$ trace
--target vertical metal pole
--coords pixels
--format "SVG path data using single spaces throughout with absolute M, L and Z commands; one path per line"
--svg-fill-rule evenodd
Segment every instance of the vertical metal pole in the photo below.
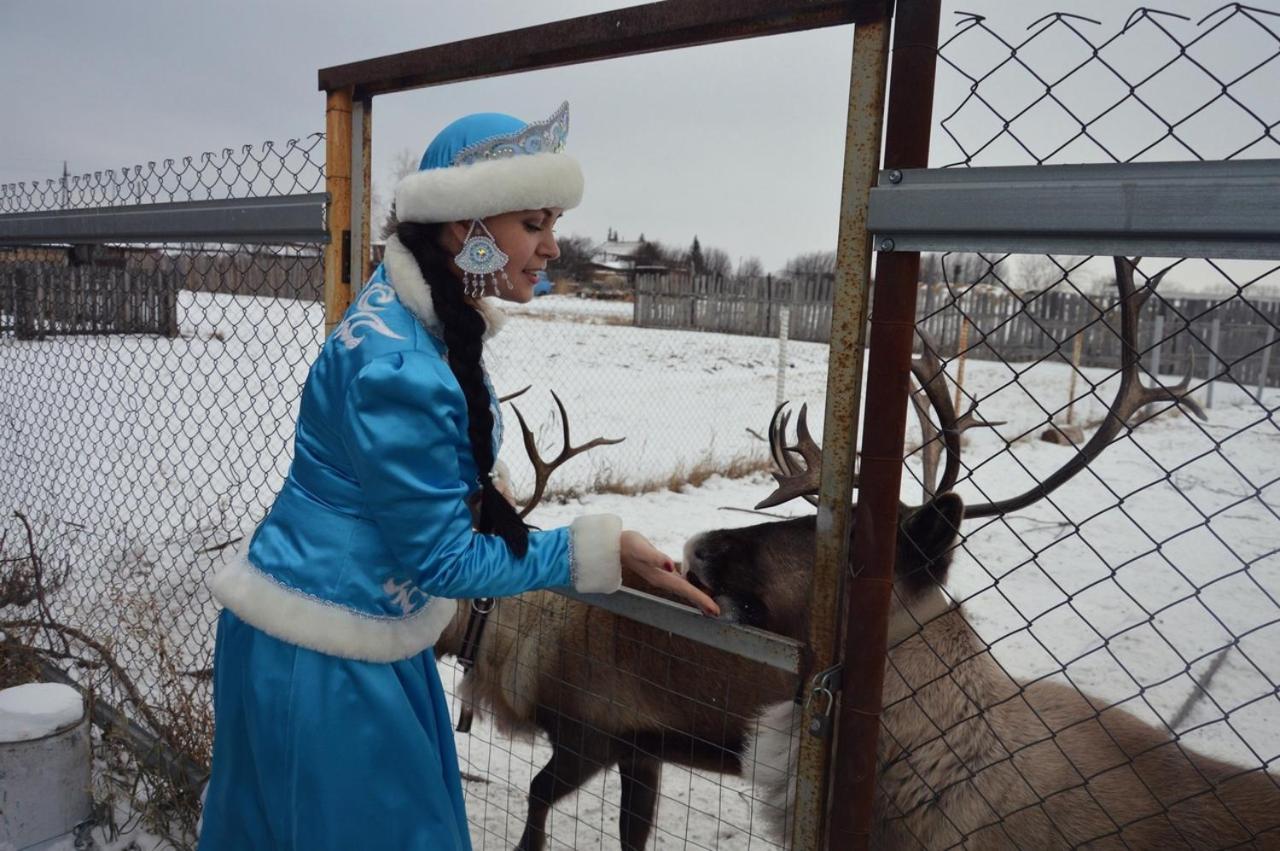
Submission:
M 1072 368 L 1069 381 L 1068 400 L 1068 408 L 1066 421 L 1068 425 L 1073 424 L 1074 420 L 1074 408 L 1078 378 L 1081 365 L 1085 329 L 1081 329 L 1077 334 L 1073 343 L 1073 347 L 1071 363 Z
M 369 222 L 368 202 L 363 177 L 365 155 L 364 120 L 366 101 L 358 99 L 352 101 L 350 131 L 350 172 L 351 245 L 348 276 L 352 292 L 357 292 L 364 283 L 363 235 L 367 230 Z
M 783 404 L 785 397 L 786 374 L 788 359 L 787 352 L 790 318 L 789 306 L 784 304 L 779 309 L 779 325 L 775 408 Z
M 329 195 L 327 210 L 327 227 L 329 234 L 329 242 L 325 249 L 324 273 L 325 336 L 338 324 L 351 299 L 350 269 L 347 261 L 351 226 L 351 161 L 352 89 L 328 92 L 326 114 L 326 189 Z
M 835 664 L 843 571 L 848 561 L 850 508 L 863 372 L 863 357 L 870 278 L 871 250 L 866 218 L 869 193 L 875 181 L 881 146 L 889 39 L 889 8 L 887 2 L 876 19 L 857 21 L 854 32 L 839 231 L 823 439 L 823 454 L 814 574 L 812 580 L 809 637 L 811 673 L 821 672 Z M 795 851 L 816 851 L 827 846 L 823 828 L 827 808 L 830 735 L 820 738 L 805 733 L 799 745 L 796 793 L 796 817 L 793 823 L 792 846 Z M 806 698 L 812 698 L 814 683 L 805 683 Z
M 1151 359 L 1150 375 L 1157 380 L 1161 372 L 1162 349 L 1164 340 L 1164 332 L 1165 318 L 1162 312 L 1156 315 L 1153 328 L 1154 344 Z
M 351 220 L 352 246 L 349 277 L 354 292 L 372 275 L 371 232 L 373 226 L 371 204 L 371 139 L 372 99 L 354 100 L 352 106 L 351 136 Z
M 1205 408 L 1209 409 L 1213 407 L 1216 383 L 1218 378 L 1223 375 L 1225 366 L 1224 362 L 1219 356 L 1221 340 L 1221 317 L 1215 317 L 1211 323 L 1210 344 L 1210 365 L 1208 373 L 1208 383 Z
M 1268 330 L 1267 341 L 1261 353 L 1261 368 L 1259 373 L 1257 398 L 1262 401 L 1264 391 L 1268 385 L 1268 381 L 1272 354 L 1277 338 L 1276 328 L 1272 326 Z
M 830 849 L 867 849 L 873 829 L 873 806 L 877 780 L 877 751 L 897 527 L 920 259 L 919 252 L 899 253 L 890 251 L 879 254 L 873 298 L 866 409 L 874 413 L 863 436 L 859 495 L 852 552 L 855 571 L 847 596 L 844 681 L 842 686 L 833 786 L 840 791 L 840 806 L 833 808 L 828 840 Z M 885 168 L 914 168 L 928 165 L 941 0 L 901 0 L 897 5 L 885 148 Z

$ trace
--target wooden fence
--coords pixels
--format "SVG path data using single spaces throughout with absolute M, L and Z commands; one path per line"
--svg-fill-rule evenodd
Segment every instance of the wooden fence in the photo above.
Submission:
M 778 336 L 781 307 L 789 307 L 789 335 L 792 339 L 826 342 L 830 336 L 833 275 L 821 275 L 792 279 L 771 276 L 748 278 L 674 273 L 666 275 L 640 275 L 636 277 L 634 321 L 637 326 L 687 329 L 760 336 Z
M 1119 313 L 1114 296 L 1097 297 L 1062 288 L 1036 293 L 1016 293 L 999 284 L 948 288 L 942 284 L 920 284 L 918 322 L 944 357 L 953 357 L 963 348 L 972 359 L 1029 362 L 1054 357 L 1071 361 L 1080 332 L 1080 366 L 1118 366 L 1120 352 Z M 1247 386 L 1280 386 L 1280 353 L 1276 353 L 1280 312 L 1280 301 L 1250 298 L 1247 289 L 1232 297 L 1198 298 L 1157 296 L 1148 300 L 1140 321 L 1140 343 L 1147 372 L 1206 378 L 1225 374 Z M 790 339 L 829 342 L 833 277 L 828 275 L 799 279 L 669 275 L 638 275 L 635 288 L 634 323 L 639 326 L 776 337 L 782 306 L 790 308 Z
M 918 322 L 943 357 L 954 357 L 964 348 L 971 359 L 1031 362 L 1050 357 L 1070 361 L 1075 357 L 1076 335 L 1080 335 L 1079 365 L 1117 368 L 1120 360 L 1119 311 L 1115 296 L 1087 296 L 1071 290 L 1054 290 L 1033 294 L 1017 294 L 999 285 L 949 289 L 940 284 L 920 286 Z M 1146 372 L 1203 379 L 1226 375 L 1247 386 L 1280 386 L 1280 356 L 1276 353 L 1280 322 L 1280 301 L 1248 299 L 1247 290 L 1233 297 L 1201 298 L 1156 296 L 1148 300 L 1140 317 L 1139 346 Z
M 0 332 L 12 333 L 17 339 L 43 339 L 49 336 L 70 335 L 153 334 L 176 337 L 178 333 L 177 306 L 178 276 L 156 270 L 146 271 L 37 263 L 12 263 L 0 266 Z

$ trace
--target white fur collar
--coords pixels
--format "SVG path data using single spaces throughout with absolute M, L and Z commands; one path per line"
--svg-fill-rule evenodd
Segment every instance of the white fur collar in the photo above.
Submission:
M 386 242 L 383 264 L 390 282 L 400 300 L 409 311 L 414 314 L 427 330 L 439 338 L 443 338 L 442 325 L 435 312 L 430 290 L 413 255 L 399 240 L 397 236 L 391 235 Z M 488 340 L 497 334 L 506 320 L 506 316 L 492 299 L 485 298 L 477 302 L 480 312 L 486 323 L 486 330 L 482 338 Z

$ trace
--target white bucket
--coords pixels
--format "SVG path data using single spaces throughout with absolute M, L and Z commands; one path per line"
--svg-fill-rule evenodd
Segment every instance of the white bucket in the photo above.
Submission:
M 30 684 L 0 690 L 0 848 L 26 849 L 44 845 L 67 834 L 91 817 L 91 758 L 89 720 L 79 691 L 61 684 Z

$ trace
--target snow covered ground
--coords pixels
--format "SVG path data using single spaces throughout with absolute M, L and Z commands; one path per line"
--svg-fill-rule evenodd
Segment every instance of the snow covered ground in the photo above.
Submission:
M 1254 766 L 1280 755 L 1280 515 L 1277 389 L 1260 399 L 1220 381 L 1208 424 L 1174 412 L 1145 424 L 1048 501 L 1003 519 L 970 524 L 949 585 L 1000 659 L 1018 677 L 1062 674 L 1105 703 L 1121 701 L 1146 718 L 1172 721 L 1220 652 L 1226 654 L 1200 702 L 1176 725 L 1192 746 Z M 149 694 L 163 694 L 167 684 L 153 653 L 158 634 L 181 669 L 207 665 L 213 610 L 202 579 L 226 551 L 217 547 L 250 531 L 287 470 L 296 398 L 320 339 L 320 307 L 302 302 L 182 293 L 182 338 L 73 338 L 34 342 L 0 339 L 0 418 L 14 437 L 0 442 L 0 497 L 33 518 L 47 552 L 74 564 L 73 579 L 54 604 L 58 615 L 114 640 Z M 778 343 L 767 339 L 635 328 L 623 324 L 631 306 L 548 296 L 516 311 L 491 349 L 490 369 L 499 392 L 535 387 L 516 403 L 530 418 L 546 452 L 559 448 L 549 388 L 565 399 L 576 443 L 599 434 L 628 441 L 575 459 L 557 474 L 557 485 L 585 491 L 600 481 L 640 483 L 702 463 L 721 463 L 765 450 L 748 429 L 764 432 L 776 395 Z M 1066 462 L 1072 450 L 1034 439 L 1039 427 L 1067 405 L 1067 368 L 1064 364 L 1012 365 L 973 361 L 966 366 L 965 391 L 982 399 L 982 413 L 1007 424 L 966 434 L 965 461 L 973 473 L 959 488 L 966 500 L 1006 497 Z M 533 519 L 552 526 L 584 511 L 614 510 L 673 554 L 696 531 L 762 520 L 743 511 L 772 489 L 767 476 L 713 480 L 699 488 L 637 495 L 591 495 L 543 505 Z M 668 768 L 664 773 L 657 848 L 765 848 L 745 781 Z M 479 721 L 471 737 L 459 737 L 477 848 L 509 848 L 522 827 L 526 784 L 548 753 L 540 742 L 510 742 Z M 555 848 L 614 847 L 618 777 L 610 772 L 558 807 L 551 826 Z M 787 352 L 786 397 L 810 405 L 810 424 L 820 440 L 827 355 L 823 345 L 791 342 Z M 1097 422 L 1114 385 L 1079 388 L 1076 422 Z M 530 482 L 514 417 L 508 415 L 503 454 L 524 489 Z M 919 501 L 914 460 L 904 481 L 903 499 Z M 441 667 L 447 686 L 457 675 L 448 662 Z M 1109 371 L 1093 369 L 1085 377 L 1102 383 Z

